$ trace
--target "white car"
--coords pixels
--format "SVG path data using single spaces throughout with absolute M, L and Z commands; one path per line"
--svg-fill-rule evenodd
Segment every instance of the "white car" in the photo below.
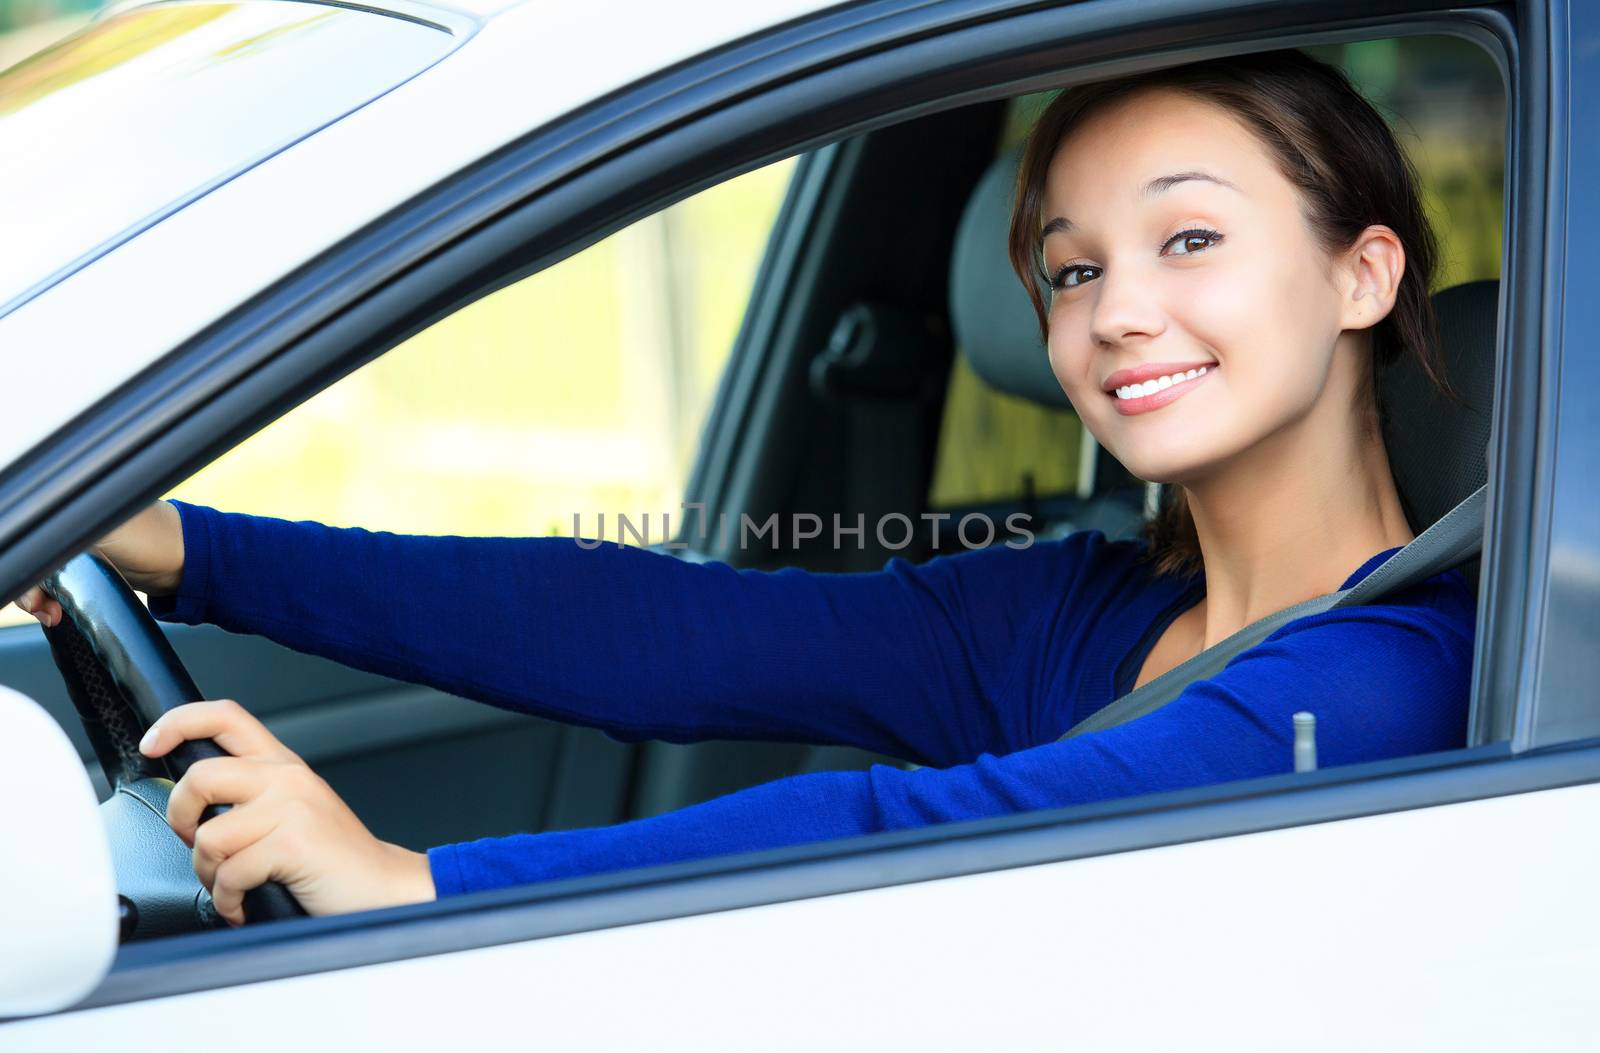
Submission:
M 1557 0 L 1509 4 L 978 0 L 701 0 L 679 3 L 177 1 L 116 5 L 63 45 L 0 75 L 0 452 L 0 595 L 13 596 L 241 440 L 414 334 L 692 195 L 798 155 L 698 443 L 684 497 L 712 513 L 927 512 L 929 474 L 962 362 L 996 389 L 1050 403 L 1004 248 L 1008 137 L 1037 92 L 1136 68 L 1288 45 L 1419 56 L 1412 79 L 1362 85 L 1491 137 L 1495 209 L 1453 213 L 1448 180 L 1429 189 L 1463 246 L 1487 243 L 1485 269 L 1439 295 L 1451 368 L 1473 398 L 1454 413 L 1396 393 L 1403 413 L 1432 415 L 1425 440 L 1390 453 L 1421 528 L 1487 481 L 1470 744 L 1457 751 L 454 897 L 418 906 L 217 929 L 208 921 L 184 852 L 117 753 L 114 710 L 204 686 L 249 703 L 386 837 L 417 845 L 523 829 L 614 823 L 797 771 L 886 761 L 844 750 L 748 743 L 636 744 L 477 706 L 213 629 L 156 628 L 110 581 L 83 581 L 90 652 L 54 657 L 37 627 L 0 628 L 0 739 L 12 747 L 0 785 L 0 1050 L 78 1051 L 157 1042 L 167 1050 L 590 1048 L 1593 1049 L 1600 924 L 1590 887 L 1600 864 L 1600 512 L 1585 480 L 1599 440 L 1596 269 L 1600 165 L 1600 5 Z M 1147 513 L 1146 495 L 1086 442 L 1067 489 L 974 503 L 1054 529 L 1125 529 Z M 822 569 L 876 569 L 883 547 L 838 556 L 797 545 L 768 559 Z M 1462 87 L 1467 54 L 1491 84 L 1492 107 Z M 752 559 L 703 536 L 685 558 Z

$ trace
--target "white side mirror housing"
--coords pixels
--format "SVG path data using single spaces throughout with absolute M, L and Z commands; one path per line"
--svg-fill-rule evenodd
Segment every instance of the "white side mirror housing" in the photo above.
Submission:
M 0 685 L 0 741 L 6 745 L 6 757 L 0 764 L 0 843 L 5 845 L 0 881 L 0 1019 L 62 1010 L 82 1000 L 105 978 L 117 950 L 119 926 L 117 888 L 110 850 L 89 776 L 65 733 L 37 703 L 15 690 Z

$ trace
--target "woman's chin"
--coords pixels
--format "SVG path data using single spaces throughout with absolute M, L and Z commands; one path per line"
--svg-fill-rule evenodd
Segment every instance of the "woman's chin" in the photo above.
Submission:
M 1142 481 L 1164 484 L 1184 484 L 1204 474 L 1205 468 L 1211 460 L 1197 458 L 1193 447 L 1174 449 L 1147 449 L 1141 443 L 1141 448 L 1124 456 L 1117 451 L 1112 451 L 1117 460 L 1133 475 Z

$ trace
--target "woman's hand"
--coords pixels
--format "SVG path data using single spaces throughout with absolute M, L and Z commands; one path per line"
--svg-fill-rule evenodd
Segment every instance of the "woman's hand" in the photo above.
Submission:
M 175 506 L 165 501 L 157 501 L 102 538 L 93 548 L 113 564 L 134 589 L 157 596 L 175 593 L 181 580 L 184 561 L 184 545 L 180 513 Z M 47 627 L 57 625 L 63 616 L 59 602 L 47 596 L 36 584 L 15 600 L 16 604 Z
M 152 758 L 163 756 L 183 741 L 208 738 L 233 756 L 203 760 L 193 765 L 171 792 L 167 814 L 169 825 L 193 851 L 193 865 L 200 880 L 211 892 L 217 912 L 234 926 L 243 923 L 243 893 L 272 879 L 284 884 L 310 915 L 322 915 L 433 900 L 436 895 L 426 855 L 377 840 L 331 788 L 236 701 L 223 700 L 190 703 L 170 710 L 153 725 L 140 744 L 140 751 Z M 201 812 L 210 804 L 230 804 L 232 809 L 200 825 Z

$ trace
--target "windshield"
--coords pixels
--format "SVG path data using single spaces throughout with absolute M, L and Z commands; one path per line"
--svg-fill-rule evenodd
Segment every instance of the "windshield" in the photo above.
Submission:
M 363 105 L 438 60 L 460 42 L 442 27 L 367 11 L 280 0 L 248 0 L 236 3 L 164 3 L 116 13 L 0 74 L 0 266 L 0 317 L 144 228 L 304 136 Z

